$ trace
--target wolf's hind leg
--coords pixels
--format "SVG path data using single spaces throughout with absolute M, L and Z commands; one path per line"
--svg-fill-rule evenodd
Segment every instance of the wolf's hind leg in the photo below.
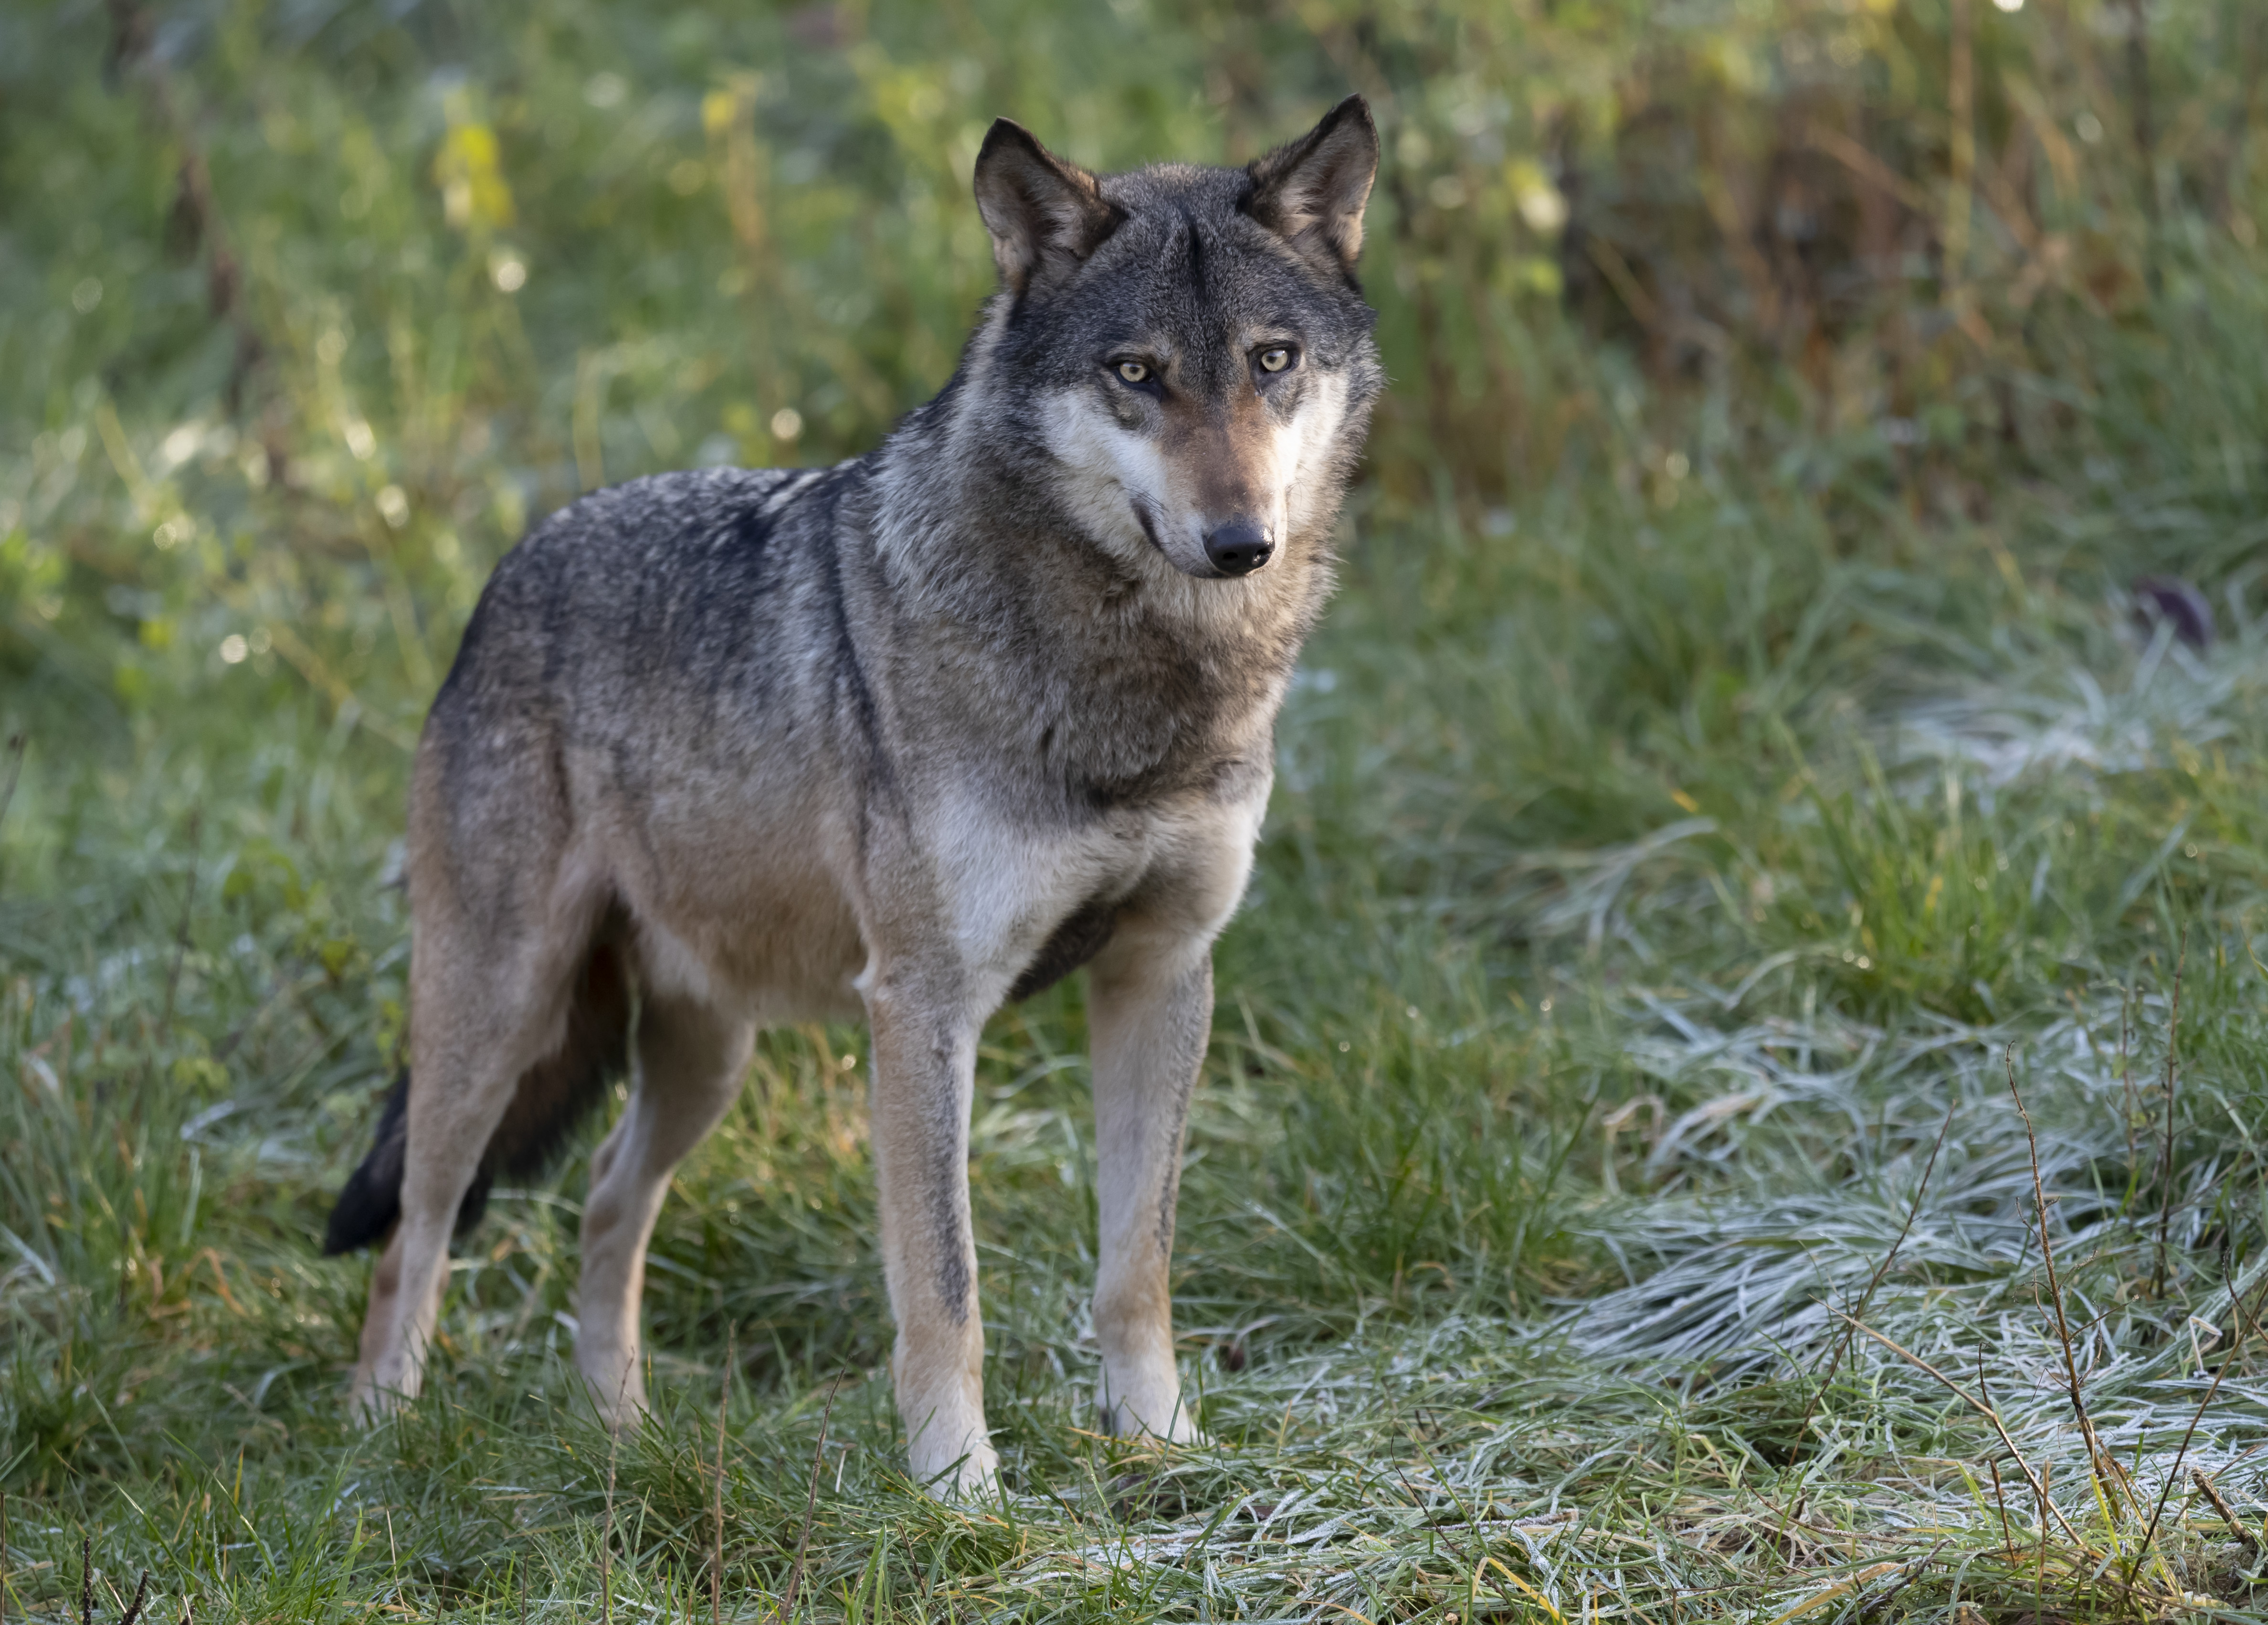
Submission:
M 1184 1129 L 1189 1097 L 1208 1044 L 1212 1007 L 1211 969 L 1207 942 L 1129 920 L 1092 966 L 1088 1006 L 1097 1133 L 1100 1254 L 1093 1315 L 1102 1358 L 1101 1421 L 1113 1432 L 1188 1442 L 1198 1434 L 1182 1401 L 1172 1327 L 1169 1270 Z
M 366 1417 L 417 1395 L 447 1274 L 449 1241 L 483 1171 L 534 1159 L 571 1120 L 578 1097 L 593 1094 L 609 1046 L 618 1054 L 627 1008 L 617 956 L 593 941 L 600 912 L 585 898 L 556 910 L 542 928 L 503 940 L 442 904 L 421 912 L 411 969 L 410 1067 L 400 1176 L 398 1222 L 375 1274 L 350 1405 Z M 485 1184 L 471 1200 L 474 1214 L 485 1196 Z
M 647 1246 L 674 1169 L 722 1118 L 740 1091 L 752 1045 L 754 1026 L 690 1001 L 649 994 L 637 1017 L 636 1089 L 625 1113 L 593 1156 L 583 1219 L 577 1361 L 609 1427 L 636 1420 L 647 1403 L 640 1367 L 642 1292 Z
M 350 1406 L 367 1417 L 417 1396 L 447 1274 L 447 1248 L 459 1211 L 499 1121 L 512 1100 L 520 1067 L 519 1046 L 497 1037 L 469 1045 L 454 1034 L 421 1044 L 412 1031 L 416 1060 L 412 1072 L 399 1223 L 375 1271 Z M 446 1025 L 432 995 L 413 994 L 412 1022 Z

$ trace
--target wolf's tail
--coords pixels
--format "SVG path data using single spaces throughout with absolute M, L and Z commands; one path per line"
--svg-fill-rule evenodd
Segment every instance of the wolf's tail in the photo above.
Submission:
M 563 1038 L 554 1052 L 522 1075 L 460 1207 L 454 1230 L 461 1236 L 482 1218 L 495 1177 L 528 1178 L 541 1172 L 625 1065 L 630 1022 L 630 993 L 621 954 L 613 943 L 595 945 L 578 978 Z M 322 1250 L 327 1256 L 340 1255 L 386 1239 L 400 1217 L 410 1077 L 405 1069 L 392 1086 L 372 1149 L 347 1181 L 328 1218 Z

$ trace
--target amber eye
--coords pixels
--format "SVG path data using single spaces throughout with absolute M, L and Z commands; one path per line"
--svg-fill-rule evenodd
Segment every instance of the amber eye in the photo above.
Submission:
M 1142 361 L 1128 359 L 1116 364 L 1116 370 L 1122 380 L 1130 384 L 1139 384 L 1148 380 L 1151 375 L 1151 369 Z
M 1292 364 L 1292 353 L 1288 347 L 1278 346 L 1260 351 L 1258 358 L 1259 365 L 1263 371 L 1272 373 L 1284 372 Z

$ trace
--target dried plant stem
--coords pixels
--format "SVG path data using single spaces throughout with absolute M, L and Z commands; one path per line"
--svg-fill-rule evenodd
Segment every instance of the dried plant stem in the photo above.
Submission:
M 2152 1297 L 2162 1296 L 2168 1267 L 2168 1252 L 2173 1200 L 2173 1161 L 2178 1041 L 2183 976 L 2185 966 L 2187 927 L 2182 932 L 2173 985 L 2166 1062 L 2163 1143 L 2159 1171 L 2161 1198 L 2151 1288 Z
M 2232 1292 L 2231 1307 L 2236 1321 L 2228 1353 L 2195 1408 L 2177 1449 L 2175 1462 L 2169 1472 L 2143 1540 L 2128 1567 L 2127 1582 L 2131 1587 L 2142 1558 L 2148 1552 L 2165 1507 L 2203 1414 L 2215 1397 L 2228 1370 L 2235 1364 L 2258 1311 L 2258 1300 L 2250 1313 Z
M 734 1328 L 728 1325 L 727 1353 L 721 1378 L 718 1408 L 717 1469 L 713 1508 L 711 1560 L 710 1579 L 712 1625 L 721 1625 L 721 1588 L 727 1420 L 730 1385 L 736 1359 Z
M 146 1600 L 150 1577 L 148 1570 L 144 1570 L 141 1573 L 133 1599 L 122 1615 L 119 1625 L 136 1625 L 142 1614 Z
M 2257 1551 L 2263 1548 L 2261 1537 L 2250 1529 L 2227 1501 L 2213 1480 L 2201 1469 L 2191 1469 L 2192 1481 L 2239 1541 Z
M 622 1402 L 626 1397 L 628 1378 L 632 1369 L 626 1365 L 618 1390 L 617 1400 L 609 1422 L 609 1449 L 606 1494 L 602 1515 L 600 1554 L 603 1625 L 611 1625 L 611 1551 L 613 1516 Z
M 817 1489 L 832 1408 L 843 1379 L 839 1373 L 831 1384 L 822 1414 L 822 1420 L 811 1471 L 806 1511 L 788 1582 L 784 1592 L 779 1614 L 783 1625 L 789 1625 L 803 1574 L 814 1515 Z
M 2042 1511 L 2038 1527 L 2040 1533 L 2036 1576 L 2036 1605 L 2034 1615 L 2035 1620 L 2044 1619 L 2044 1584 L 2048 1537 L 2048 1514 L 2055 1510 L 2049 1497 L 2048 1486 L 2053 1466 L 2052 1459 L 2043 1459 L 2036 1484 Z
M 1830 1312 L 1850 1323 L 1859 1331 L 1926 1373 L 1991 1422 L 2008 1454 L 2023 1474 L 2041 1505 L 2054 1518 L 2074 1545 L 2091 1555 L 2095 1552 L 2047 1497 L 2044 1478 L 2035 1474 L 2015 1445 L 1996 1408 L 1970 1392 L 1934 1366 L 1878 1331 L 1830 1309 Z
M 2102 1484 L 2116 1516 L 2124 1477 L 2102 1444 L 2085 1405 L 2082 1386 L 2049 1234 L 2049 1217 L 2034 1127 L 2017 1085 L 2014 1067 L 2014 1045 L 2003 1052 L 2008 1084 L 2027 1136 L 2043 1265 L 2065 1364 L 2071 1401 L 2095 1475 Z
M 1852 1314 L 1852 1326 L 1863 1318 L 1871 1305 L 1872 1297 L 1911 1232 L 1960 1101 L 1957 1094 L 1948 1100 L 1948 1109 L 1911 1197 L 1899 1233 L 1874 1271 Z M 1838 1371 L 1840 1364 L 1848 1353 L 1854 1333 L 1847 1328 L 1832 1352 L 1826 1373 L 1815 1388 L 1795 1436 L 1799 1442 L 1805 1437 L 1819 1401 Z
M 2130 1060 L 2130 1022 L 2132 988 L 2122 984 L 2119 1050 L 2119 1074 L 2124 1102 L 2124 1120 L 2129 1175 L 2128 1202 L 2132 1200 L 2133 1181 L 2138 1176 L 2139 1152 L 2136 1137 L 2138 1110 L 2132 1080 Z

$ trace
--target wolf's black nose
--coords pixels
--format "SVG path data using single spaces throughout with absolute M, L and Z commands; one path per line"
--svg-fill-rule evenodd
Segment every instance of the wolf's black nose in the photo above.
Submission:
M 1204 538 L 1204 549 L 1212 566 L 1226 576 L 1239 576 L 1249 573 L 1267 564 L 1273 549 L 1260 525 L 1250 521 L 1237 521 L 1211 531 Z

